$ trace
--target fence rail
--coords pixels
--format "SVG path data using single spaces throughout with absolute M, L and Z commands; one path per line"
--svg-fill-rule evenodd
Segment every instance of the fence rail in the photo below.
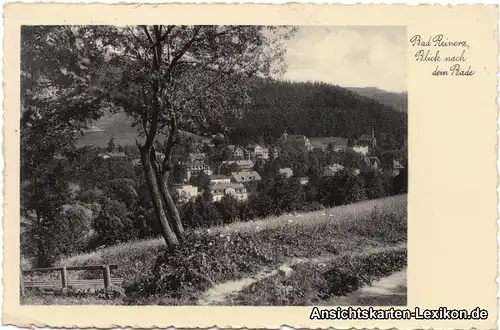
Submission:
M 121 285 L 125 279 L 119 278 L 111 278 L 111 269 L 116 270 L 119 265 L 111 264 L 106 264 L 104 265 L 74 266 L 64 267 L 44 268 L 40 268 L 25 270 L 21 270 L 21 279 L 20 283 L 22 296 L 24 293 L 24 289 L 29 287 L 48 288 L 56 287 L 57 288 L 66 288 L 69 286 L 87 286 L 104 285 L 105 288 L 109 288 L 112 285 Z M 103 274 L 103 279 L 79 280 L 81 279 L 73 280 L 68 280 L 68 271 L 76 271 L 79 270 L 102 270 Z M 25 280 L 24 276 L 28 274 L 38 273 L 38 272 L 42 273 L 47 272 L 60 272 L 60 280 Z

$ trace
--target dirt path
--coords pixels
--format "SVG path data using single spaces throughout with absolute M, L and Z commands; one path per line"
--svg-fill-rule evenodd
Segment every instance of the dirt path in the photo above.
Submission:
M 361 288 L 344 296 L 335 297 L 323 303 L 322 305 L 336 306 L 348 305 L 361 306 L 384 306 L 407 305 L 407 268 L 376 281 L 370 285 Z
M 237 280 L 229 281 L 219 284 L 214 285 L 214 286 L 206 291 L 198 301 L 198 305 L 222 305 L 226 302 L 226 298 L 231 295 L 234 295 L 238 293 L 249 286 L 266 278 L 278 275 L 279 273 L 286 274 L 292 271 L 290 267 L 305 262 L 324 262 L 329 260 L 333 257 L 325 257 L 321 258 L 315 258 L 311 259 L 305 258 L 296 258 L 282 264 L 279 268 L 273 269 L 267 267 L 258 273 L 252 276 Z
M 296 258 L 284 263 L 279 267 L 274 269 L 267 267 L 262 270 L 258 273 L 252 276 L 237 280 L 234 280 L 216 284 L 206 291 L 204 293 L 199 299 L 197 303 L 199 305 L 223 305 L 226 303 L 228 296 L 234 296 L 249 286 L 266 278 L 275 276 L 281 273 L 287 275 L 293 271 L 291 267 L 298 264 L 306 262 L 318 263 L 327 262 L 340 256 L 327 256 L 315 258 Z M 360 253 L 377 253 L 377 251 L 386 249 L 385 247 L 367 250 L 369 251 Z M 406 248 L 406 244 L 403 244 L 392 247 L 393 249 Z M 406 272 L 404 272 L 404 284 L 406 287 Z M 385 284 L 380 284 L 379 287 L 381 287 Z M 390 280 L 391 284 L 394 281 Z

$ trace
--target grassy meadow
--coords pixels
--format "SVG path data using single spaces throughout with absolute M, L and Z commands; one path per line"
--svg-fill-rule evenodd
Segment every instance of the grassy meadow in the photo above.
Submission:
M 276 217 L 189 232 L 184 246 L 172 253 L 168 252 L 162 239 L 158 239 L 130 242 L 98 250 L 91 253 L 72 256 L 61 260 L 59 264 L 67 266 L 111 263 L 120 265 L 112 276 L 125 278 L 123 288 L 108 292 L 71 289 L 63 294 L 57 291 L 49 295 L 30 290 L 22 300 L 22 304 L 56 304 L 195 305 L 203 294 L 214 285 L 251 276 L 265 269 L 273 269 L 294 258 L 310 259 L 323 258 L 330 261 L 320 264 L 306 262 L 296 266 L 290 277 L 277 276 L 269 277 L 242 289 L 238 298 L 228 299 L 227 304 L 257 305 L 279 304 L 288 305 L 312 304 L 315 300 L 346 293 L 338 288 L 338 283 L 345 283 L 341 287 L 348 291 L 394 272 L 406 266 L 407 215 L 407 195 L 398 195 L 302 214 L 287 214 Z M 83 278 L 91 278 L 97 275 L 80 271 L 76 276 Z M 281 297 L 279 302 L 271 300 L 271 294 Z M 261 296 L 257 292 L 265 290 L 269 295 Z M 300 293 L 308 292 L 307 297 Z

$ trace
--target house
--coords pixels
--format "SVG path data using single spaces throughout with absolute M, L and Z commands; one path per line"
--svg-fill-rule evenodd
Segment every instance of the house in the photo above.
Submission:
M 348 142 L 348 138 L 338 137 L 316 137 L 314 138 L 309 138 L 310 142 L 313 147 L 314 148 L 318 148 L 324 150 L 326 150 L 329 145 L 333 145 L 334 151 L 339 152 L 343 151 L 347 149 Z
M 231 175 L 231 181 L 235 183 L 246 183 L 256 181 L 260 181 L 261 179 L 260 175 L 255 171 L 243 171 L 241 172 L 232 172 Z
M 374 149 L 377 147 L 377 141 L 375 137 L 375 133 L 373 128 L 371 134 L 372 135 L 366 134 L 364 134 L 359 137 L 356 143 L 356 146 L 364 146 Z
M 299 177 L 299 181 L 301 185 L 307 185 L 309 182 L 309 177 Z
M 333 176 L 339 171 L 344 169 L 344 166 L 335 163 L 335 164 L 330 165 L 326 167 L 323 175 L 326 176 Z
M 212 138 L 203 138 L 201 141 L 201 145 L 205 145 L 209 147 L 215 147 L 215 143 L 214 145 L 213 140 Z
M 351 172 L 356 176 L 360 175 L 361 171 L 360 169 L 354 168 L 353 168 Z
M 352 150 L 365 156 L 367 155 L 369 151 L 369 147 L 368 146 L 364 146 L 356 145 L 352 147 Z
M 291 143 L 305 146 L 305 148 L 309 151 L 313 150 L 313 147 L 309 139 L 303 135 L 288 135 L 287 133 L 283 133 L 280 139 L 281 143 Z
M 384 173 L 389 176 L 394 177 L 398 176 L 400 174 L 401 170 L 405 168 L 400 162 L 394 159 L 393 159 L 389 166 L 384 166 Z
M 212 200 L 215 202 L 220 201 L 223 197 L 227 195 L 231 195 L 237 199 L 237 200 L 244 201 L 248 199 L 248 194 L 244 185 L 240 183 L 217 183 L 211 186 Z
M 234 145 L 229 145 L 228 148 L 229 151 L 231 151 L 233 158 L 234 159 L 238 160 L 240 159 L 244 159 L 245 157 L 246 151 L 244 148 Z
M 393 175 L 395 176 L 399 175 L 401 170 L 405 168 L 404 166 L 400 164 L 401 163 L 396 160 L 394 160 L 393 163 Z
M 225 183 L 229 183 L 231 182 L 231 178 L 230 176 L 220 175 L 212 175 L 210 178 L 210 183 L 212 184 Z
M 198 196 L 198 187 L 190 185 L 183 185 L 181 186 L 176 188 L 177 193 L 178 191 L 179 198 L 179 202 L 183 203 L 195 198 Z
M 235 161 L 224 161 L 222 162 L 222 166 L 230 166 L 235 163 L 240 169 L 245 170 L 249 170 L 253 169 L 255 164 L 254 163 L 252 160 L 237 160 Z
M 287 178 L 289 178 L 293 176 L 293 170 L 290 168 L 281 168 L 280 170 L 279 168 L 279 173 L 283 175 Z
M 212 174 L 212 171 L 210 167 L 210 166 L 203 162 L 190 162 L 186 164 L 187 181 L 188 180 L 189 181 L 191 177 L 195 176 L 202 172 L 203 172 L 209 176 L 213 175 Z
M 204 161 L 207 160 L 207 156 L 206 153 L 190 153 L 188 156 L 189 160 L 192 162 L 200 161 Z
M 246 150 L 247 150 L 250 156 L 250 157 L 263 159 L 265 160 L 269 159 L 269 148 L 264 148 L 256 144 L 252 144 L 248 146 L 247 146 Z

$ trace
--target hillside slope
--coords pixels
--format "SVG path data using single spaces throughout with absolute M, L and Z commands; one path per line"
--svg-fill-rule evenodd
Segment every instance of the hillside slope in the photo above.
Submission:
M 339 86 L 323 83 L 311 83 L 264 81 L 258 81 L 255 88 L 251 92 L 253 103 L 252 108 L 245 112 L 243 118 L 239 120 L 228 118 L 226 124 L 234 129 L 231 138 L 233 143 L 242 144 L 263 139 L 269 141 L 277 138 L 285 131 L 290 134 L 301 134 L 311 137 L 333 136 L 352 137 L 358 137 L 362 134 L 369 133 L 373 127 L 379 132 L 384 132 L 393 135 L 396 140 L 400 142 L 404 139 L 407 133 L 407 114 L 401 111 L 397 111 L 392 107 Z M 80 146 L 92 144 L 104 148 L 112 136 L 116 145 L 134 145 L 137 137 L 137 130 L 131 126 L 131 120 L 123 113 L 103 117 L 94 123 L 95 129 L 87 133 L 76 143 Z M 192 135 L 196 140 L 203 137 Z

